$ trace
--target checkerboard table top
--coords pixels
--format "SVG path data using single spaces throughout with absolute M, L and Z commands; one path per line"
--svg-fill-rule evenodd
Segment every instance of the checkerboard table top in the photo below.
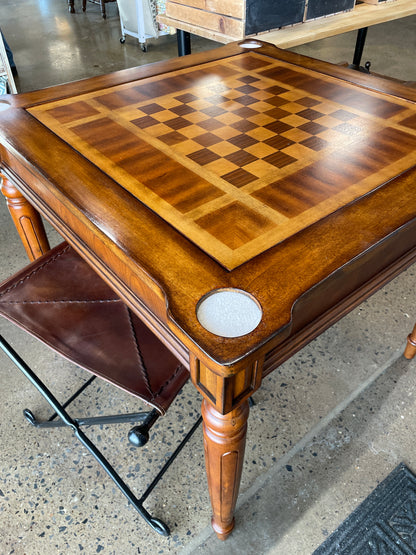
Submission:
M 254 52 L 248 52 L 215 61 L 29 108 L 30 113 L 224 267 L 231 270 L 382 185 L 416 162 L 416 109 L 413 103 L 353 85 L 342 80 Z

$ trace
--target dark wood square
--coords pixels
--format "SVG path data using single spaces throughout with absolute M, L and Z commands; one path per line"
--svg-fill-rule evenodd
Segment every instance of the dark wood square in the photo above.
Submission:
M 170 108 L 170 111 L 180 116 L 186 115 L 195 112 L 195 109 L 190 106 L 185 104 L 181 104 L 181 105 Z
M 241 168 L 239 168 L 227 174 L 222 176 L 223 179 L 227 181 L 233 185 L 237 187 L 242 187 L 253 181 L 257 179 L 254 175 L 247 171 Z
M 192 124 L 187 120 L 182 117 L 178 116 L 180 117 L 173 118 L 169 120 L 163 122 L 166 126 L 170 127 L 175 130 L 177 130 L 188 126 Z
M 281 168 L 282 168 L 294 162 L 297 162 L 295 158 L 280 151 L 275 153 L 274 153 L 263 158 L 263 160 L 276 167 Z
M 227 112 L 226 111 L 226 110 L 218 106 L 211 106 L 201 110 L 201 112 L 211 117 L 213 117 L 221 115 Z
M 202 166 L 203 166 L 220 158 L 221 157 L 210 150 L 206 148 L 202 148 L 204 149 L 199 150 L 188 155 L 188 158 L 192 159 L 195 162 Z
M 258 158 L 244 150 L 240 150 L 238 151 L 230 154 L 225 157 L 228 160 L 241 167 L 257 160 Z
M 185 104 L 190 104 L 190 103 L 199 99 L 199 97 L 191 93 L 187 93 L 177 96 L 173 97 L 176 98 L 174 99 Z
M 159 139 L 168 145 L 174 145 L 184 141 L 188 139 L 186 137 L 180 133 L 175 131 L 171 132 L 160 136 Z
M 328 128 L 316 122 L 311 121 L 300 126 L 297 128 L 308 133 L 312 135 L 316 135 L 326 130 Z
M 279 121 L 275 121 L 268 124 L 264 126 L 265 128 L 278 134 L 285 132 L 292 128 L 291 126 L 283 122 Z
M 328 142 L 318 137 L 314 136 L 304 140 L 300 144 L 315 151 L 319 151 L 323 149 L 328 146 Z
M 258 99 L 251 97 L 253 96 L 247 95 L 243 95 L 243 96 L 233 99 L 234 101 L 244 105 L 245 106 L 249 106 L 247 105 L 253 104 L 258 102 Z
M 215 135 L 207 132 L 198 136 L 193 138 L 194 141 L 203 146 L 207 147 L 215 144 L 222 141 L 222 139 Z
M 311 120 L 311 121 L 319 118 L 323 116 L 324 114 L 315 110 L 311 109 L 307 109 L 297 113 L 297 115 L 306 119 Z
M 198 126 L 208 131 L 212 131 L 223 127 L 223 124 L 214 118 L 210 118 L 199 123 Z
M 247 120 L 242 120 L 234 123 L 229 126 L 240 131 L 244 133 L 257 127 L 255 124 Z
M 259 89 L 249 84 L 248 84 L 235 88 L 240 92 L 242 92 L 246 94 L 249 94 L 253 92 L 257 92 Z
M 150 116 L 143 116 L 143 117 L 133 120 L 132 123 L 138 127 L 144 129 L 151 126 L 155 125 L 159 123 L 157 120 Z
M 248 135 L 244 134 L 241 134 L 234 137 L 232 137 L 227 141 L 234 145 L 240 148 L 246 148 L 256 143 L 257 141 Z
M 276 135 L 264 141 L 264 143 L 276 149 L 276 150 L 280 150 L 294 144 L 294 141 L 280 135 Z
M 155 113 L 162 111 L 164 111 L 164 107 L 163 109 L 159 104 L 156 103 L 153 103 L 143 106 L 140 107 L 140 111 L 141 111 L 149 115 Z

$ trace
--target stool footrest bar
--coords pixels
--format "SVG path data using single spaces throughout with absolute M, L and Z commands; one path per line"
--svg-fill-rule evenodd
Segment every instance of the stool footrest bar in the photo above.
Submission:
M 125 415 L 116 415 L 104 417 L 95 417 L 83 419 L 73 419 L 45 385 L 18 354 L 0 335 L 0 347 L 10 359 L 20 370 L 51 406 L 61 420 L 55 421 L 38 422 L 30 410 L 25 409 L 24 414 L 31 424 L 37 427 L 56 427 L 67 426 L 71 428 L 77 438 L 92 455 L 119 489 L 142 517 L 158 534 L 165 536 L 170 535 L 170 530 L 164 522 L 152 516 L 143 506 L 144 502 L 188 441 L 200 423 L 202 418 L 197 421 L 164 465 L 140 499 L 138 499 L 104 456 L 95 445 L 79 427 L 83 424 L 99 424 L 108 423 L 108 421 L 131 422 L 132 416 L 144 422 L 154 421 L 158 417 L 158 412 L 154 410 L 146 413 L 137 413 Z
M 94 417 L 76 418 L 73 420 L 80 426 L 88 426 L 119 423 L 131 423 L 144 422 L 148 419 L 149 412 L 140 412 L 134 413 L 116 415 L 98 416 Z M 29 409 L 24 409 L 23 413 L 26 419 L 34 426 L 38 428 L 48 428 L 63 427 L 67 425 L 66 423 L 61 420 L 53 421 L 48 420 L 42 421 L 37 420 L 33 414 Z

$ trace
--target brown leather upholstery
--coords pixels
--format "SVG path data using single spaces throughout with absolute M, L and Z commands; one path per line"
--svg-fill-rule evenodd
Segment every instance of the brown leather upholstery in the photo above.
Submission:
M 94 374 L 137 396 L 160 411 L 164 413 L 188 379 L 189 373 L 154 335 L 130 310 L 107 285 L 76 253 L 67 243 L 62 243 L 0 285 L 0 314 L 39 339 L 66 358 Z

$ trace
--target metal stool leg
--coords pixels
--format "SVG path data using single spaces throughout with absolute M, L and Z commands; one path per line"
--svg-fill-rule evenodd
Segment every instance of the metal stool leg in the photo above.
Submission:
M 160 416 L 160 414 L 155 408 L 150 411 L 143 411 L 135 413 L 111 415 L 95 417 L 79 418 L 74 419 L 79 426 L 86 425 L 96 425 L 131 422 L 140 424 L 131 429 L 128 435 L 129 440 L 134 446 L 139 447 L 143 446 L 149 441 L 149 430 Z M 56 411 L 45 421 L 39 421 L 35 416 L 32 411 L 24 408 L 23 413 L 27 421 L 36 428 L 46 428 L 63 427 L 67 425 L 63 420 L 54 421 L 58 415 Z M 88 380 L 65 402 L 60 405 L 65 408 L 71 404 L 97 377 L 93 376 Z
M 200 417 L 193 427 L 169 459 L 145 492 L 140 499 L 136 497 L 107 460 L 80 428 L 78 422 L 70 417 L 70 416 L 59 402 L 45 385 L 8 343 L 0 335 L 0 347 L 10 359 L 20 370 L 51 406 L 65 425 L 71 428 L 75 435 L 79 440 L 94 457 L 120 490 L 143 518 L 152 528 L 156 532 L 164 536 L 168 536 L 170 531 L 167 525 L 159 519 L 155 518 L 143 507 L 143 503 L 188 441 L 195 431 L 201 421 Z M 50 421 L 49 424 L 55 424 Z

